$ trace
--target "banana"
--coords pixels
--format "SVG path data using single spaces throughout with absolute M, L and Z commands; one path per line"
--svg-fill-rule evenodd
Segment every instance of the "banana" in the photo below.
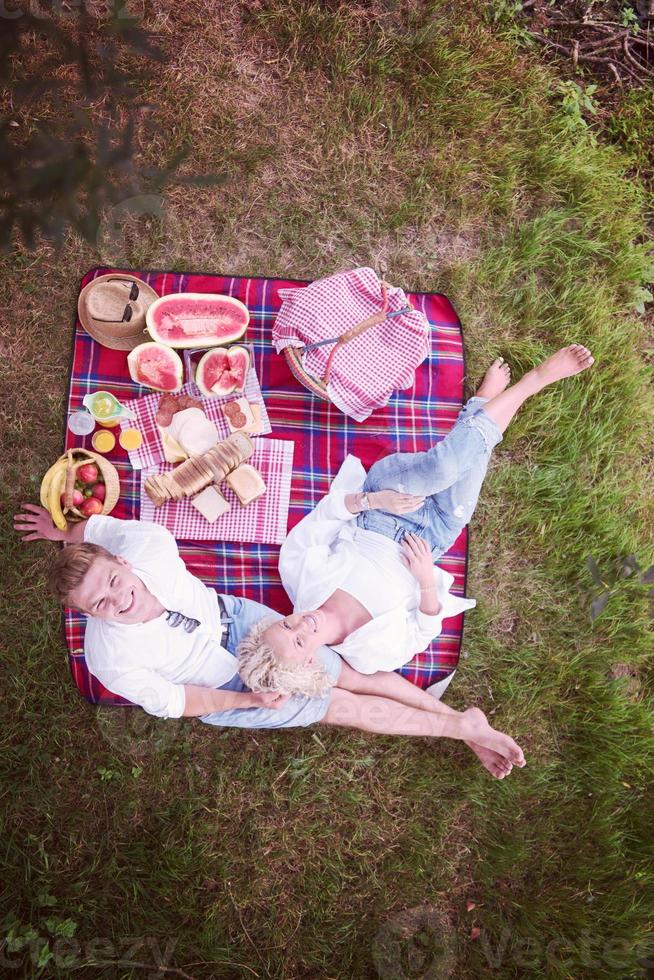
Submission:
M 67 527 L 67 520 L 63 513 L 60 497 L 64 489 L 66 476 L 67 460 L 63 460 L 62 467 L 56 470 L 49 485 L 47 509 L 48 509 L 57 528 L 65 531 Z
M 53 479 L 55 474 L 65 469 L 67 464 L 67 460 L 59 460 L 45 472 L 40 488 L 40 501 L 42 506 L 49 510 L 48 502 L 49 494 Z
M 61 496 L 65 489 L 67 471 L 70 459 L 73 470 L 77 470 L 81 465 L 90 461 L 89 454 L 82 450 L 73 449 L 62 459 L 60 459 L 47 470 L 42 479 L 39 493 L 41 505 L 50 512 L 56 526 L 63 531 L 67 528 L 67 521 L 62 509 Z M 75 458 L 77 454 L 80 458 Z

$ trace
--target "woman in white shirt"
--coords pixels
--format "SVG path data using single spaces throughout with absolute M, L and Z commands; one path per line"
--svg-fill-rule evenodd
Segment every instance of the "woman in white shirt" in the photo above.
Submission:
M 501 357 L 492 364 L 475 396 L 470 399 L 447 436 L 426 452 L 390 455 L 374 464 L 367 475 L 358 459 L 347 457 L 328 494 L 290 533 L 280 552 L 279 573 L 296 611 L 280 620 L 259 622 L 239 648 L 241 678 L 253 689 L 322 695 L 331 683 L 315 658 L 324 643 L 336 650 L 351 667 L 363 674 L 394 670 L 414 658 L 441 630 L 443 620 L 475 605 L 473 600 L 455 598 L 449 591 L 453 579 L 433 563 L 450 548 L 473 513 L 491 453 L 514 414 L 527 398 L 554 382 L 587 369 L 594 361 L 587 348 L 577 344 L 561 349 L 509 388 L 509 369 Z

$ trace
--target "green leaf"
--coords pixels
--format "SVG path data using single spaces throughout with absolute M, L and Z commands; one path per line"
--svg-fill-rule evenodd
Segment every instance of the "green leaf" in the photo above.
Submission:
M 645 304 L 654 301 L 654 296 L 647 288 L 640 287 L 635 290 L 634 298 L 635 302 L 634 307 L 637 312 L 642 315 L 646 312 L 645 308 Z
M 72 967 L 78 965 L 80 961 L 78 959 L 74 954 L 69 954 L 62 956 L 56 956 L 55 959 L 56 964 L 59 968 Z
M 23 949 L 29 943 L 39 938 L 38 932 L 31 926 L 22 926 L 18 923 L 12 926 L 7 935 L 6 940 L 7 948 L 9 952 L 17 952 Z
M 54 955 L 49 947 L 49 943 L 45 942 L 41 947 L 39 951 L 38 957 L 35 965 L 40 968 L 46 966 L 53 957 Z
M 78 925 L 73 920 L 69 919 L 62 920 L 55 918 L 49 918 L 45 920 L 45 925 L 51 935 L 58 936 L 62 936 L 70 939 L 75 933 Z

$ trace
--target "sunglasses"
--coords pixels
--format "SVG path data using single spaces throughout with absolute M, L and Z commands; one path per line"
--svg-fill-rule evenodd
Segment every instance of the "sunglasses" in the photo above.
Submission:
M 166 621 L 169 626 L 173 628 L 177 628 L 181 625 L 185 632 L 190 633 L 195 631 L 200 625 L 200 621 L 191 617 L 186 616 L 180 612 L 172 610 L 166 610 Z
M 105 322 L 109 323 L 128 322 L 131 320 L 133 314 L 133 310 L 130 304 L 138 298 L 139 290 L 137 283 L 132 281 L 131 284 L 131 288 L 128 295 L 128 300 L 120 320 L 112 320 L 93 318 L 98 322 Z M 108 282 L 114 281 L 123 283 L 129 286 L 130 280 L 110 279 Z

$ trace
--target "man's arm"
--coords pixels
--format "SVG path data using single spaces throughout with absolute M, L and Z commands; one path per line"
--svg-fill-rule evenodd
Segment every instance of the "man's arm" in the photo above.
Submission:
M 288 701 L 290 695 L 280 695 L 275 692 L 257 693 L 249 691 L 235 691 L 214 689 L 196 685 L 184 685 L 185 705 L 182 717 L 196 717 L 215 712 L 237 709 L 260 707 L 279 709 Z
M 33 504 L 21 503 L 22 513 L 14 515 L 14 529 L 22 534 L 22 541 L 27 542 L 38 540 L 60 541 L 67 545 L 83 542 L 85 522 L 83 520 L 70 524 L 66 530 L 60 530 L 55 526 L 49 513 L 45 508 Z

